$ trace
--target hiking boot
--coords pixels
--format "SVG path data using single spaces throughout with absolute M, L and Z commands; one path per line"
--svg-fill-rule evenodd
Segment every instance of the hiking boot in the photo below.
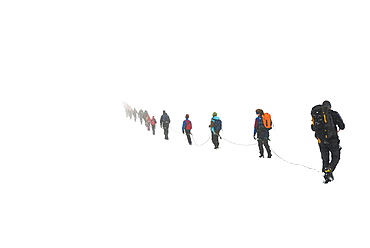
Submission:
M 334 180 L 334 179 L 331 168 L 325 168 L 324 171 L 324 183 L 326 184 Z

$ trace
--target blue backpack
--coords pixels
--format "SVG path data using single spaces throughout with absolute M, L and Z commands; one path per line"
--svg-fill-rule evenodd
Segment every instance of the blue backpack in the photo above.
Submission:
M 222 128 L 222 121 L 219 119 L 214 119 L 214 124 L 213 128 L 214 126 L 214 131 L 217 132 L 219 132 Z

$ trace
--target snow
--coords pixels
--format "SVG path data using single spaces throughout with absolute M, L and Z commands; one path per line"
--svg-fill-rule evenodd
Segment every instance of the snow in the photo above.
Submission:
M 144 247 L 159 243 L 163 247 L 241 247 L 245 246 L 262 247 L 278 246 L 293 247 L 297 246 L 304 247 L 335 245 L 358 245 L 363 248 L 365 231 L 362 226 L 368 221 L 367 208 L 370 204 L 363 196 L 366 190 L 342 171 L 350 174 L 351 168 L 346 168 L 341 162 L 338 168 L 335 181 L 327 185 L 322 184 L 322 174 L 299 166 L 286 163 L 275 156 L 271 159 L 259 159 L 257 146 L 237 146 L 221 140 L 220 150 L 214 150 L 211 141 L 200 147 L 188 145 L 183 135 L 170 131 L 170 140 L 165 142 L 163 134 L 159 132 L 154 136 L 137 123 L 126 119 L 124 128 L 136 133 L 130 142 L 125 154 L 139 159 L 145 153 L 145 162 L 137 162 L 137 166 L 129 166 L 124 170 L 128 204 L 127 221 L 128 243 L 133 247 Z M 321 163 L 307 165 L 320 170 Z M 313 152 L 319 158 L 318 146 Z M 229 133 L 225 130 L 222 137 Z
M 3 2 L 0 11 L 2 33 L 0 87 L 0 132 L 0 233 L 0 247 L 172 247 L 323 247 L 328 246 L 369 247 L 368 230 L 369 217 L 367 144 L 368 98 L 370 43 L 368 5 L 365 1 L 346 2 L 316 1 L 301 3 L 290 1 L 189 1 L 185 3 L 173 1 L 77 1 L 60 3 L 26 2 Z M 347 128 L 339 133 L 343 149 L 334 182 L 322 185 L 321 162 L 318 145 L 310 129 L 310 109 L 328 99 L 344 119 Z M 273 115 L 274 128 L 271 132 L 271 147 L 281 158 L 295 164 L 285 162 L 275 155 L 270 159 L 259 159 L 257 146 L 238 146 L 226 140 L 239 144 L 253 144 L 253 125 L 257 107 Z M 172 120 L 168 141 L 164 140 L 163 130 L 159 128 L 154 136 L 139 124 L 125 117 L 122 101 L 147 111 L 158 120 L 165 109 Z M 189 113 L 196 144 L 202 144 L 210 137 L 209 122 L 214 110 L 223 121 L 221 148 L 215 151 L 210 140 L 202 146 L 189 146 L 180 128 L 185 115 Z

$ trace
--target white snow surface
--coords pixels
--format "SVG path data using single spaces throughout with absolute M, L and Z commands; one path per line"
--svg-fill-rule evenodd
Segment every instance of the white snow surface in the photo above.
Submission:
M 368 1 L 205 1 L 66 1 L 3 1 L 0 5 L 1 34 L 0 79 L 0 247 L 8 248 L 31 247 L 187 248 L 246 247 L 370 247 L 368 232 L 370 222 L 368 193 L 369 187 L 368 136 L 368 96 L 370 59 L 369 6 Z M 311 108 L 325 100 L 331 101 L 333 108 L 341 114 L 347 128 L 339 133 L 343 150 L 334 181 L 326 185 L 322 183 L 320 151 L 311 129 Z M 270 159 L 259 159 L 257 146 L 236 146 L 225 139 L 241 144 L 254 144 L 253 129 L 256 108 L 261 108 L 272 115 L 274 127 L 270 133 L 272 149 L 285 160 L 310 167 L 314 170 L 285 162 L 275 155 Z M 122 101 L 147 111 L 158 120 L 165 109 L 171 118 L 170 140 L 166 141 L 159 127 L 155 137 L 142 126 L 125 117 Z M 214 110 L 223 121 L 222 139 L 219 150 L 214 150 L 211 141 L 202 146 L 189 146 L 181 129 L 185 114 L 190 114 L 195 141 L 200 145 L 210 137 L 209 123 Z
M 238 146 L 221 140 L 220 150 L 214 150 L 211 141 L 200 147 L 188 145 L 184 135 L 170 130 L 170 140 L 164 140 L 163 129 L 158 129 L 155 137 L 142 126 L 126 119 L 124 125 L 128 132 L 135 133 L 134 137 L 128 136 L 125 154 L 134 160 L 124 170 L 124 178 L 126 205 L 126 217 L 127 243 L 132 247 L 160 246 L 165 247 L 299 247 L 320 247 L 342 245 L 367 247 L 366 224 L 369 219 L 367 211 L 369 203 L 365 195 L 367 182 L 357 179 L 350 161 L 351 147 L 344 148 L 343 157 L 335 173 L 335 181 L 326 185 L 322 184 L 322 173 L 284 162 L 275 156 L 271 159 L 260 159 L 257 146 Z M 272 137 L 271 148 L 285 159 L 290 159 L 294 153 L 299 153 L 300 160 L 296 161 L 320 171 L 321 167 L 320 154 L 315 139 L 310 140 L 316 146 L 311 150 L 302 150 L 293 146 L 279 146 Z M 208 131 L 200 132 L 195 129 L 193 133 L 197 143 L 207 140 Z M 226 130 L 220 134 L 229 140 L 242 140 Z M 254 139 L 245 140 L 244 144 L 253 143 Z M 177 122 L 177 131 L 181 130 L 181 122 Z M 171 125 L 176 131 L 176 122 Z M 254 127 L 251 119 L 250 131 Z

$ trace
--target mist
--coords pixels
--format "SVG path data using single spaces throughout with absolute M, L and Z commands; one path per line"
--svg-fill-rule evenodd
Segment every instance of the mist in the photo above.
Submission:
M 287 247 L 308 247 L 333 244 L 361 247 L 368 247 L 364 226 L 369 220 L 366 196 L 368 167 L 364 158 L 368 136 L 365 128 L 370 119 L 366 114 L 369 59 L 368 4 L 362 1 L 351 2 L 315 1 L 300 3 L 289 1 L 242 2 L 190 1 L 184 3 L 169 1 L 109 2 L 66 1 L 62 3 L 28 2 L 2 3 L 1 14 L 2 24 L 1 68 L 1 164 L 0 179 L 2 247 L 246 247 L 269 247 L 277 245 Z M 342 156 L 335 173 L 335 181 L 323 186 L 321 174 L 298 165 L 289 164 L 275 156 L 270 160 L 259 160 L 257 146 L 244 147 L 231 144 L 225 139 L 242 144 L 252 144 L 255 109 L 260 108 L 272 115 L 274 127 L 270 134 L 272 149 L 285 160 L 321 170 L 320 151 L 311 129 L 311 107 L 329 99 L 333 109 L 340 113 L 347 127 L 340 133 Z M 159 121 L 163 109 L 171 118 L 170 140 L 166 141 L 158 124 L 156 136 L 142 126 L 125 117 L 123 101 L 139 110 L 146 110 Z M 184 135 L 179 134 L 186 113 L 193 124 L 193 136 L 200 145 L 211 135 L 208 126 L 213 112 L 217 112 L 223 123 L 221 148 L 215 152 L 210 141 L 202 146 L 189 146 Z

